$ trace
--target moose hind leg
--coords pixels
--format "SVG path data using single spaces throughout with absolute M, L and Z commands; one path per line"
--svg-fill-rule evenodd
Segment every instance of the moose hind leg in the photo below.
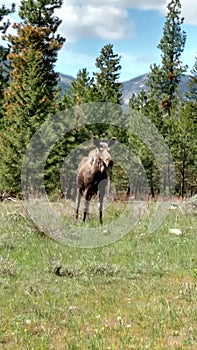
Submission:
M 76 205 L 76 219 L 78 219 L 79 210 L 81 198 L 81 194 L 79 189 L 77 189 Z
M 91 197 L 91 196 L 88 190 L 87 190 L 84 195 L 84 209 L 83 222 L 85 222 L 89 209 L 89 204 Z
M 107 180 L 105 179 L 103 180 L 99 183 L 98 189 L 99 191 L 99 215 L 100 223 L 102 226 L 103 222 L 102 216 L 103 208 L 103 202 L 105 191 L 106 186 L 107 182 Z
M 103 204 L 104 194 L 103 193 L 99 193 L 99 216 L 101 226 L 103 223 L 102 215 L 103 209 Z

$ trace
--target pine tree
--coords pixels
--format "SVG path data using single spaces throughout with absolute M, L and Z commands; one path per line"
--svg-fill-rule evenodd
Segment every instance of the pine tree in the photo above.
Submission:
M 196 107 L 195 103 L 196 99 L 196 63 L 192 71 L 193 76 L 190 81 L 187 97 L 190 101 L 184 101 L 180 95 L 179 86 L 182 74 L 186 71 L 187 67 L 182 64 L 181 59 L 181 55 L 184 49 L 186 40 L 186 33 L 180 29 L 185 19 L 181 17 L 181 5 L 179 0 L 171 0 L 167 7 L 167 13 L 163 31 L 163 35 L 158 46 L 161 51 L 161 65 L 152 64 L 148 78 L 147 85 L 149 89 L 148 92 L 142 92 L 137 96 L 133 96 L 130 100 L 130 107 L 141 112 L 145 116 L 151 120 L 158 129 L 159 132 L 163 135 L 172 155 L 177 176 L 176 193 L 183 197 L 196 191 L 196 156 L 197 152 L 196 145 Z M 157 174 L 157 170 L 155 166 L 153 157 L 147 151 L 143 146 L 139 145 L 139 153 L 141 149 L 141 159 L 146 170 L 151 192 L 155 192 L 158 183 Z M 170 172 L 170 164 L 166 163 L 164 168 L 169 170 L 165 175 L 166 183 L 162 185 L 168 190 L 172 188 Z M 153 187 L 151 191 L 151 183 Z M 132 137 L 130 142 L 132 143 Z
M 181 5 L 180 0 L 171 0 L 167 6 L 167 13 L 165 22 L 163 30 L 163 36 L 160 41 L 158 47 L 161 51 L 161 67 L 154 64 L 151 66 L 151 70 L 147 84 L 149 88 L 152 95 L 157 98 L 160 103 L 161 108 L 166 112 L 170 113 L 170 110 L 174 99 L 177 95 L 179 84 L 182 74 L 186 71 L 187 67 L 183 65 L 181 59 L 181 55 L 184 50 L 185 45 L 186 41 L 186 33 L 181 29 L 184 19 L 181 15 Z
M 47 177 L 51 179 L 46 186 L 47 191 L 50 192 L 63 193 L 69 200 L 73 194 L 73 188 L 75 191 L 76 177 L 76 171 L 79 160 L 74 156 L 73 160 L 66 163 L 64 161 L 65 156 L 69 154 L 73 148 L 82 143 L 87 139 L 91 138 L 92 134 L 90 128 L 80 127 L 78 129 L 77 125 L 83 114 L 83 123 L 84 121 L 83 105 L 92 101 L 91 92 L 92 88 L 93 78 L 90 78 L 87 69 L 85 68 L 78 71 L 77 77 L 71 84 L 71 88 L 68 95 L 67 89 L 61 99 L 60 106 L 60 110 L 65 111 L 66 115 L 70 112 L 71 118 L 71 123 L 73 123 L 73 118 L 75 118 L 74 122 L 75 126 L 70 128 L 72 130 L 59 140 L 53 148 L 53 150 L 48 160 L 49 165 L 47 172 Z M 62 173 L 61 179 L 62 181 L 62 186 L 61 190 L 59 181 L 62 164 L 67 168 Z
M 181 189 L 181 193 L 182 197 L 189 192 L 191 195 L 197 193 L 197 144 L 196 140 L 197 130 L 197 56 L 195 59 L 195 63 L 191 71 L 192 76 L 190 78 L 188 85 L 188 90 L 186 94 L 187 101 L 185 101 L 182 109 L 182 113 L 179 115 L 179 119 L 182 118 L 182 122 L 181 125 L 182 129 L 178 131 L 179 143 L 177 147 L 179 151 L 177 157 L 179 161 L 178 166 L 180 179 Z M 182 152 L 179 152 L 181 148 Z M 182 155 L 182 158 L 179 156 Z
M 197 115 L 191 103 L 186 100 L 174 113 L 174 124 L 171 123 L 168 137 L 167 138 L 173 158 L 176 171 L 177 179 L 176 190 L 177 194 L 183 198 L 185 195 L 189 195 L 197 191 L 197 146 L 196 140 L 197 128 Z
M 85 103 L 92 102 L 93 102 L 93 86 L 94 78 L 89 76 L 89 74 L 86 68 L 82 68 L 84 69 L 78 71 L 76 79 L 71 83 L 71 88 L 68 95 L 67 89 L 65 92 L 62 98 L 61 103 L 61 109 L 67 108 Z
M 5 5 L 2 5 L 0 9 L 0 30 L 4 35 L 5 33 L 8 28 L 10 24 L 9 18 L 6 22 L 4 22 L 2 23 L 3 18 L 9 14 L 14 12 L 15 10 L 15 4 L 12 4 L 11 9 L 6 8 Z
M 188 90 L 190 90 L 186 93 L 186 97 L 190 100 L 197 105 L 197 56 L 195 59 L 195 63 L 191 71 L 191 73 L 192 75 L 188 84 Z
M 96 79 L 95 86 L 95 93 L 97 92 L 98 97 L 98 101 L 103 102 L 109 102 L 121 104 L 122 92 L 121 94 L 122 85 L 119 81 L 121 67 L 120 63 L 121 57 L 114 53 L 113 46 L 112 44 L 107 44 L 102 48 L 100 52 L 100 57 L 96 58 L 96 62 L 95 64 L 99 71 L 94 73 L 95 79 Z
M 180 96 L 179 85 L 182 74 L 186 71 L 187 67 L 182 64 L 181 55 L 184 49 L 186 40 L 186 33 L 180 29 L 185 19 L 181 17 L 181 5 L 180 0 L 171 0 L 167 6 L 167 13 L 163 30 L 163 35 L 159 43 L 158 47 L 161 51 L 161 65 L 154 64 L 150 66 L 150 71 L 147 82 L 148 92 L 141 93 L 139 96 L 131 99 L 130 104 L 132 106 L 152 121 L 172 148 L 173 140 L 171 139 L 171 131 L 175 132 L 175 120 L 177 117 L 176 109 L 179 108 L 178 103 L 177 103 Z M 153 156 L 151 159 L 149 152 L 144 152 L 144 162 L 150 184 L 154 179 L 153 188 L 157 188 L 157 170 L 155 166 Z M 166 174 L 166 179 L 168 179 L 164 185 L 167 191 L 171 187 L 170 174 Z M 166 164 L 164 168 L 168 169 L 168 164 Z M 151 190 L 151 194 L 155 191 Z
M 141 161 L 146 171 L 146 173 L 150 194 L 153 198 L 159 191 L 159 186 L 158 171 L 155 160 L 154 156 L 151 152 L 143 142 L 143 140 L 139 140 L 128 132 L 128 146 L 131 147 L 133 151 L 137 154 Z M 154 98 L 150 98 L 148 92 L 144 90 L 141 90 L 138 95 L 133 94 L 129 101 L 129 107 L 128 112 L 131 119 L 133 116 L 133 110 L 137 111 L 146 118 L 150 119 L 153 124 L 158 128 L 162 129 L 162 123 L 161 112 L 157 102 Z M 128 130 L 131 130 L 130 125 L 128 125 Z
M 99 70 L 93 74 L 93 77 L 90 77 L 86 67 L 78 72 L 76 80 L 72 82 L 71 97 L 66 94 L 63 98 L 63 106 L 67 107 L 74 106 L 76 113 L 75 117 L 79 122 L 82 117 L 84 122 L 84 118 L 87 118 L 87 126 L 82 128 L 76 128 L 69 134 L 70 138 L 70 145 L 72 148 L 72 141 L 76 144 L 80 144 L 96 136 L 104 140 L 117 135 L 115 135 L 115 131 L 109 124 L 105 124 L 106 120 L 107 120 L 106 113 L 110 114 L 109 107 L 110 103 L 119 104 L 121 103 L 121 91 L 122 85 L 119 81 L 120 70 L 121 68 L 119 56 L 113 52 L 113 45 L 109 44 L 103 47 L 98 58 L 96 58 L 95 66 Z M 66 184 L 65 192 L 67 193 L 67 197 L 70 197 L 71 189 L 70 183 L 72 185 L 74 177 L 72 175 L 76 169 L 74 167 L 77 158 L 72 161 L 73 167 L 69 174 L 70 178 L 66 178 L 65 184 Z M 114 118 L 118 118 L 118 112 L 113 109 L 112 114 Z M 94 102 L 92 103 L 90 108 L 85 108 L 85 104 Z M 98 120 L 98 123 L 95 123 L 95 113 Z M 67 150 L 69 146 L 68 137 L 67 139 Z M 99 102 L 107 102 L 102 104 Z
M 7 82 L 9 78 L 9 76 L 10 75 L 6 74 L 5 68 L 7 57 L 9 50 L 9 49 L 4 47 L 0 45 L 0 119 L 1 117 L 1 109 L 3 102 L 3 93 Z M 15 6 L 13 3 L 11 9 L 5 8 L 4 4 L 0 9 L 0 33 L 1 31 L 4 35 L 10 24 L 9 20 L 2 22 L 4 17 L 11 13 L 15 11 Z
M 19 192 L 20 186 L 20 173 L 23 156 L 28 142 L 37 129 L 49 116 L 57 111 L 57 102 L 58 90 L 57 86 L 58 80 L 58 76 L 54 69 L 54 65 L 56 61 L 58 52 L 62 46 L 64 39 L 55 33 L 60 21 L 54 14 L 54 10 L 62 5 L 62 0 L 46 0 L 36 1 L 30 0 L 28 1 L 22 1 L 19 13 L 24 22 L 13 25 L 17 31 L 17 35 L 8 35 L 7 38 L 10 44 L 10 52 L 8 56 L 11 68 L 11 81 L 9 86 L 5 93 L 5 98 L 6 102 L 4 105 L 5 110 L 4 123 L 3 156 L 2 166 L 4 170 L 3 179 L 1 185 L 8 190 L 12 189 L 15 193 Z M 37 144 L 38 149 L 42 146 Z

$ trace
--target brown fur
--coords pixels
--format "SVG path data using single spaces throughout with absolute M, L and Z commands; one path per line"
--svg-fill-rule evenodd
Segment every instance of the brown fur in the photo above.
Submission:
M 78 168 L 77 177 L 77 198 L 76 202 L 77 206 L 76 211 L 76 220 L 78 217 L 81 196 L 84 195 L 85 201 L 84 206 L 84 210 L 83 221 L 85 221 L 88 211 L 90 199 L 99 192 L 99 201 L 100 223 L 102 224 L 102 220 L 103 200 L 107 183 L 107 168 L 112 167 L 113 164 L 111 156 L 109 152 L 110 151 L 109 147 L 115 143 L 115 139 L 108 140 L 108 143 L 102 142 L 101 143 L 98 139 L 94 139 L 94 144 L 97 148 L 90 152 L 88 156 L 83 158 L 79 164 Z

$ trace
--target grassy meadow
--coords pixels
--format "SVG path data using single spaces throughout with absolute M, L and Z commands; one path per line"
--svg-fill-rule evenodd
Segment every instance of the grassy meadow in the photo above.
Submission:
M 162 226 L 152 233 L 147 232 L 147 223 L 153 204 L 149 204 L 144 216 L 130 232 L 118 241 L 100 248 L 86 249 L 72 247 L 58 243 L 39 233 L 26 216 L 21 202 L 8 202 L 0 202 L 0 349 L 13 350 L 76 350 L 98 350 L 120 350 L 133 349 L 137 350 L 182 349 L 197 349 L 197 214 L 195 208 L 186 208 L 184 203 L 177 202 L 176 208 L 170 209 Z M 177 235 L 168 231 L 172 228 L 181 229 L 182 234 Z M 111 219 L 117 215 L 117 211 L 110 210 Z

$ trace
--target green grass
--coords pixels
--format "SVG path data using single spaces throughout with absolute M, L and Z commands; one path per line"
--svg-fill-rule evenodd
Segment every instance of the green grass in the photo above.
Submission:
M 0 203 L 0 349 L 42 350 L 109 349 L 116 350 L 143 349 L 196 349 L 197 339 L 197 309 L 196 305 L 197 295 L 197 216 L 195 211 L 184 211 L 184 209 L 169 210 L 169 214 L 161 227 L 151 234 L 147 232 L 147 225 L 153 203 L 130 233 L 115 243 L 98 248 L 90 249 L 75 248 L 60 244 L 39 233 L 26 218 L 21 203 Z M 117 203 L 115 208 L 109 208 L 107 221 L 117 216 Z M 180 228 L 183 234 L 179 236 L 169 233 L 169 228 Z M 86 224 L 95 227 L 98 217 Z

